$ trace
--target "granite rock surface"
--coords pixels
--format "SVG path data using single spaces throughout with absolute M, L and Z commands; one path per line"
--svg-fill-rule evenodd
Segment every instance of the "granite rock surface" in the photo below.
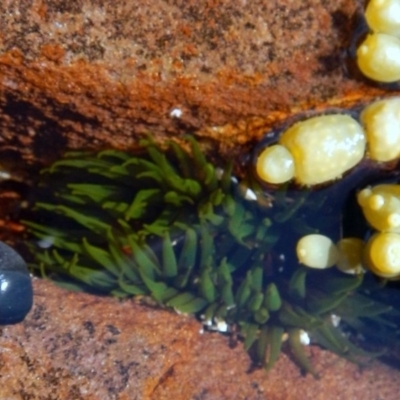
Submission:
M 116 1 L 92 0 L 61 1 L 57 0 L 8 0 L 0 3 L 0 156 L 4 163 L 22 159 L 27 164 L 56 158 L 65 148 L 134 147 L 140 135 L 148 131 L 160 137 L 182 135 L 192 131 L 218 146 L 221 154 L 236 154 L 252 145 L 276 122 L 295 112 L 313 108 L 352 104 L 384 92 L 352 73 L 349 67 L 347 53 L 355 27 L 355 16 L 362 6 L 362 0 L 308 0 L 304 1 L 284 0 L 218 0 L 197 1 L 191 0 Z
M 115 299 L 70 292 L 54 286 L 51 282 L 37 279 L 34 283 L 35 295 L 35 306 L 22 324 L 0 328 L 0 396 L 2 400 L 166 400 L 170 399 L 181 400 L 193 399 L 214 400 L 300 400 L 308 399 L 325 400 L 343 399 L 398 400 L 398 391 L 396 383 L 400 378 L 400 373 L 376 362 L 362 372 L 358 367 L 316 347 L 309 347 L 309 354 L 321 377 L 318 381 L 311 376 L 302 376 L 298 368 L 291 360 L 289 351 L 284 353 L 272 371 L 268 374 L 261 370 L 251 370 L 251 361 L 239 342 L 235 347 L 227 336 L 218 333 L 204 332 L 200 323 L 188 316 L 178 315 L 170 311 L 157 309 L 130 301 L 121 302 Z
M 355 16 L 365 2 L 358 0 L 253 0 L 151 0 L 75 0 L 9 0 L 0 2 L 0 165 L 29 175 L 36 172 L 35 167 L 55 159 L 66 149 L 117 147 L 123 149 L 133 148 L 144 133 L 151 132 L 158 138 L 179 137 L 192 131 L 203 140 L 203 145 L 216 148 L 219 155 L 235 157 L 249 150 L 271 127 L 298 112 L 329 107 L 348 107 L 388 93 L 354 73 L 347 52 L 355 26 Z M 286 351 L 269 375 L 260 369 L 252 371 L 250 361 L 240 344 L 233 348 L 229 338 L 217 333 L 202 332 L 201 324 L 191 318 L 131 301 L 124 302 L 61 290 L 47 281 L 35 280 L 35 306 L 24 323 L 0 329 L 0 398 L 9 400 L 164 399 L 330 400 L 339 399 L 394 400 L 398 398 L 397 386 L 400 373 L 376 362 L 364 371 L 316 347 L 309 347 L 309 353 L 322 378 L 303 377 Z M 1 220 L 0 230 L 11 228 L 18 235 L 18 226 Z

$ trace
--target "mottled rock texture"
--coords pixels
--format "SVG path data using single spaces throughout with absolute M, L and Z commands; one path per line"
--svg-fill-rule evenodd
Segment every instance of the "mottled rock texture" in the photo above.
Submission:
M 0 2 L 0 152 L 3 162 L 21 156 L 27 162 L 54 158 L 67 147 L 133 147 L 139 134 L 150 131 L 159 136 L 177 136 L 194 131 L 217 142 L 223 152 L 240 152 L 245 145 L 250 146 L 275 122 L 293 112 L 327 105 L 346 105 L 383 92 L 349 73 L 346 66 L 346 52 L 354 27 L 353 15 L 363 2 L 359 0 L 274 0 L 213 0 L 201 1 L 189 0 L 115 1 L 93 0 L 9 0 Z M 182 110 L 179 119 L 170 114 L 176 109 Z
M 67 292 L 46 281 L 36 279 L 34 283 L 35 293 L 35 306 L 25 321 L 19 325 L 5 327 L 0 330 L 0 399 L 5 400 L 161 400 L 165 399 L 184 400 L 301 400 L 308 399 L 323 400 L 346 399 L 385 400 L 398 400 L 398 392 L 395 384 L 400 378 L 400 373 L 377 363 L 362 372 L 356 366 L 314 347 L 310 348 L 310 354 L 313 362 L 323 377 L 319 380 L 301 375 L 298 368 L 291 362 L 289 353 L 285 353 L 271 372 L 267 374 L 262 370 L 249 371 L 250 362 L 240 343 L 231 349 L 229 338 L 217 333 L 201 333 L 201 325 L 190 317 L 180 316 L 168 311 L 155 309 L 128 301 L 122 303 L 114 299 L 97 297 L 85 294 Z
M 0 164 L 33 174 L 35 166 L 54 160 L 67 148 L 134 147 L 141 135 L 150 131 L 158 137 L 178 137 L 193 131 L 209 148 L 216 147 L 221 155 L 235 156 L 248 150 L 274 124 L 299 111 L 356 104 L 386 93 L 352 73 L 345 56 L 354 26 L 354 15 L 364 2 L 360 0 L 136 0 L 2 0 L 0 6 Z M 200 334 L 201 326 L 193 319 L 135 303 L 66 292 L 38 279 L 35 283 L 35 307 L 23 324 L 2 328 L 0 339 L 0 396 L 1 400 L 128 399 L 220 400 L 229 399 L 264 400 L 343 399 L 394 400 L 398 398 L 396 383 L 399 373 L 377 363 L 364 372 L 329 353 L 310 347 L 312 360 L 323 377 L 319 380 L 302 376 L 287 354 L 283 355 L 272 372 L 267 375 L 261 369 L 249 373 L 250 361 L 240 345 L 230 349 L 228 338 L 218 334 Z M 7 207 L 1 211 L 11 213 L 20 196 L 7 191 Z M 18 234 L 20 226 L 1 220 L 0 230 L 11 228 Z

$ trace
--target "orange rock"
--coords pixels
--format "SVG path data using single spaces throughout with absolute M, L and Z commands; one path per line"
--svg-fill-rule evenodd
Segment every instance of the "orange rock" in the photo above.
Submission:
M 274 124 L 296 112 L 333 106 L 350 106 L 384 93 L 382 89 L 369 87 L 365 81 L 352 79 L 345 69 L 345 50 L 354 27 L 352 18 L 358 2 L 312 0 L 308 2 L 278 1 L 241 2 L 234 0 L 219 2 L 167 2 L 163 1 L 102 3 L 95 0 L 60 2 L 47 0 L 32 2 L 30 6 L 18 1 L 0 3 L 0 26 L 6 27 L 1 30 L 0 55 L 0 122 L 2 126 L 0 157 L 13 151 L 21 152 L 25 162 L 44 161 L 57 157 L 65 148 L 100 147 L 130 148 L 136 144 L 138 135 L 151 131 L 157 136 L 177 136 L 195 131 L 198 135 L 210 138 L 223 154 L 236 155 L 253 144 Z M 176 109 L 181 111 L 178 119 L 172 111 Z

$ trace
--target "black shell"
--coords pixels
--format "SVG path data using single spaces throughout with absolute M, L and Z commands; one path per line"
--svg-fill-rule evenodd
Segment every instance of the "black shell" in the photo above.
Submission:
M 19 254 L 13 249 L 4 243 L 0 241 L 0 325 L 14 324 L 22 321 L 31 309 L 33 302 L 33 293 L 30 275 L 25 262 Z

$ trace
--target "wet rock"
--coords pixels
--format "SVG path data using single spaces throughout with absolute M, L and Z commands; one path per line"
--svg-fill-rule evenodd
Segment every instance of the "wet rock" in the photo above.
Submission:
M 0 157 L 3 163 L 22 155 L 25 162 L 55 158 L 66 148 L 109 147 L 129 148 L 137 142 L 138 135 L 148 132 L 161 136 L 180 135 L 193 132 L 217 141 L 223 152 L 239 151 L 238 145 L 250 145 L 254 139 L 258 139 L 273 122 L 287 117 L 288 113 L 313 107 L 353 103 L 383 92 L 350 77 L 346 71 L 345 54 L 353 28 L 353 15 L 362 2 L 310 0 L 305 2 L 285 0 L 273 1 L 262 0 L 250 1 L 225 0 L 221 2 L 169 1 L 122 1 L 111 3 L 95 0 L 83 0 L 62 2 L 55 0 L 21 0 L 0 3 L 0 123 L 2 128 Z
M 343 59 L 353 27 L 353 16 L 362 1 L 288 0 L 224 1 L 129 1 L 105 2 L 98 0 L 20 0 L 0 2 L 0 158 L 2 167 L 10 165 L 22 169 L 57 158 L 66 148 L 133 147 L 144 132 L 152 132 L 158 137 L 176 137 L 194 131 L 219 147 L 220 154 L 233 156 L 252 145 L 274 123 L 297 111 L 358 103 L 385 92 L 349 76 Z M 37 399 L 155 399 L 325 399 L 397 399 L 398 372 L 376 363 L 362 373 L 357 367 L 315 347 L 308 349 L 322 378 L 317 381 L 309 376 L 303 377 L 287 355 L 283 354 L 274 369 L 268 374 L 261 370 L 250 371 L 250 361 L 240 344 L 231 349 L 229 337 L 214 333 L 200 333 L 201 325 L 192 318 L 129 301 L 125 302 L 62 290 L 45 281 L 35 280 L 34 308 L 23 323 L 0 329 L 0 393 L 2 398 L 14 400 Z
M 104 400 L 140 399 L 147 400 L 174 399 L 178 400 L 195 399 L 215 400 L 246 399 L 289 399 L 293 400 L 312 399 L 377 399 L 394 400 L 398 398 L 396 383 L 400 377 L 400 372 L 374 362 L 369 368 L 362 371 L 356 366 L 316 347 L 308 348 L 312 361 L 322 376 L 320 380 L 302 375 L 285 352 L 274 368 L 268 375 L 264 370 L 251 370 L 251 363 L 240 343 L 232 348 L 228 337 L 218 333 L 202 332 L 201 325 L 190 317 L 128 301 L 121 302 L 115 299 L 71 292 L 58 288 L 48 281 L 36 279 L 34 283 L 35 300 L 33 309 L 23 323 L 2 328 L 0 338 L 0 376 L 1 398 L 11 400 L 38 399 Z
M 26 263 L 18 253 L 11 247 L 0 241 L 0 325 L 7 325 L 21 322 L 31 309 L 33 300 L 33 295 L 31 279 Z

